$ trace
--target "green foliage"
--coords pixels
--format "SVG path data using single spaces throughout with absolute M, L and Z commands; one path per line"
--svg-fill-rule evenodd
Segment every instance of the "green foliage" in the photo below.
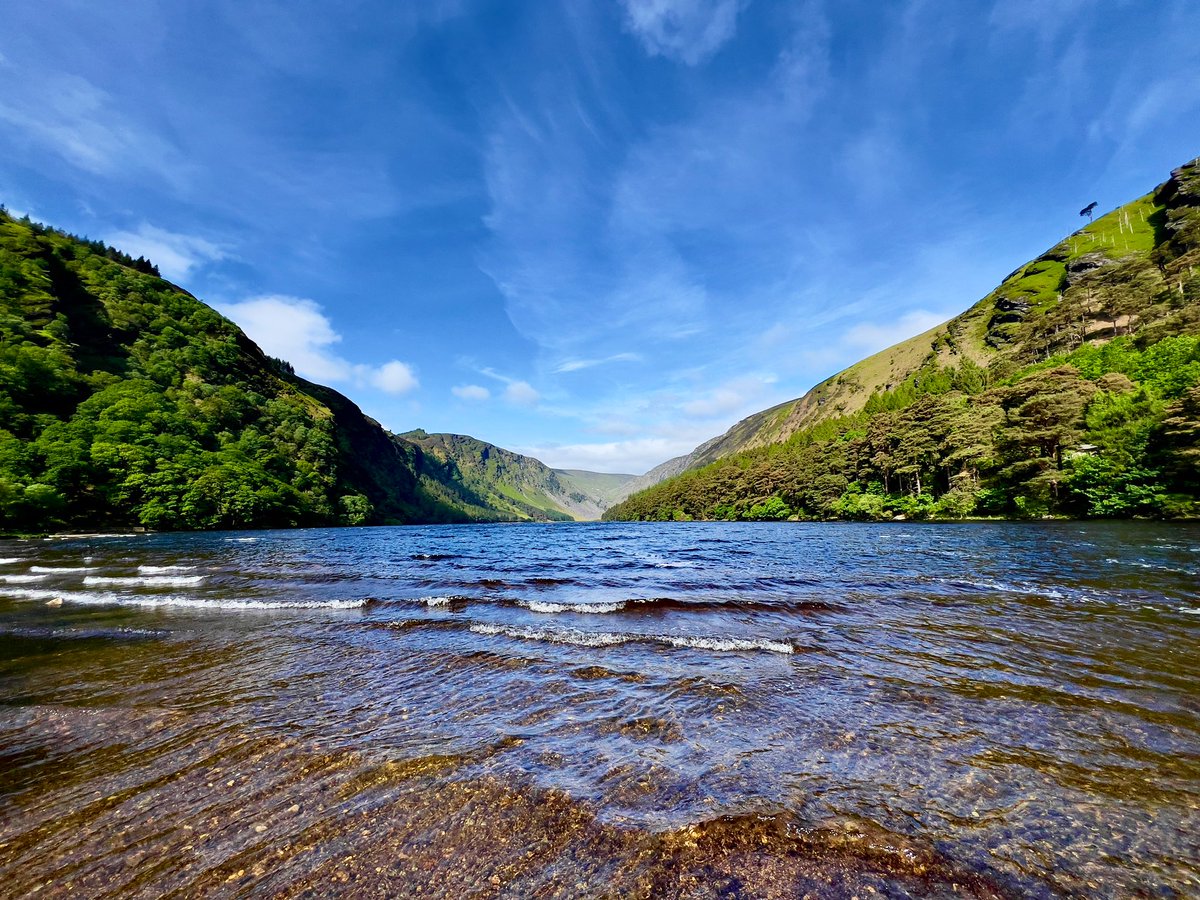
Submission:
M 747 515 L 748 519 L 759 521 L 779 521 L 788 519 L 794 514 L 788 504 L 778 497 L 772 497 L 751 507 Z
M 440 500 L 425 487 L 435 482 L 411 446 L 397 444 L 342 396 L 296 378 L 287 362 L 266 358 L 231 322 L 159 276 L 152 264 L 96 243 L 71 237 L 0 212 L 0 531 L 43 531 L 55 528 L 143 526 L 158 529 L 236 528 L 466 518 L 461 506 Z

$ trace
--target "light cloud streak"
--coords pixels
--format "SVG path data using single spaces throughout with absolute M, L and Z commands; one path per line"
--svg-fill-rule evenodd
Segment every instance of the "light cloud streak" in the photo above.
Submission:
M 453 395 L 461 399 L 473 401 L 485 401 L 491 397 L 491 392 L 485 387 L 473 384 L 453 386 L 450 391 Z

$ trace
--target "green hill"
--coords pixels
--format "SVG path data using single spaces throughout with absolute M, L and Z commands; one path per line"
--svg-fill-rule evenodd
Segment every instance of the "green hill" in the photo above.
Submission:
M 435 459 L 446 466 L 446 476 L 443 480 L 457 485 L 464 494 L 476 497 L 489 508 L 520 520 L 562 521 L 598 519 L 620 489 L 632 476 L 551 469 L 536 459 L 518 454 L 471 437 L 453 434 L 431 434 L 418 430 L 399 436 L 421 447 L 428 459 Z
M 97 242 L 79 239 L 0 211 L 0 530 L 36 532 L 64 528 L 95 530 L 138 526 L 159 529 L 278 527 L 301 525 L 467 521 L 516 518 L 510 507 L 496 508 L 464 488 L 459 473 L 415 444 L 390 435 L 342 394 L 296 377 L 287 363 L 268 358 L 237 326 L 183 290 L 160 278 L 155 267 Z
M 692 453 L 659 468 L 671 477 L 609 510 L 610 518 L 776 518 L 1070 514 L 1087 515 L 1197 515 L 1196 422 L 1200 407 L 1200 271 L 1200 160 L 1179 168 L 1156 190 L 1098 219 L 1010 274 L 994 291 L 945 324 L 873 355 L 816 386 L 803 397 L 755 414 Z

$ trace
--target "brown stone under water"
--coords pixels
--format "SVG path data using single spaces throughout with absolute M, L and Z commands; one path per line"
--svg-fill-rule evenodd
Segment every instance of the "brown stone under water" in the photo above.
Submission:
M 905 838 L 851 822 L 807 829 L 785 813 L 726 816 L 663 832 L 601 822 L 592 809 L 560 790 L 546 790 L 490 770 L 487 763 L 512 740 L 466 754 L 425 756 L 380 762 L 356 751 L 330 751 L 263 736 L 249 738 L 232 729 L 185 724 L 174 713 L 38 708 L 27 711 L 28 726 L 48 739 L 87 740 L 97 732 L 123 727 L 163 733 L 161 751 L 134 760 L 116 750 L 81 767 L 79 784 L 70 771 L 40 772 L 59 781 L 60 803 L 22 809 L 18 789 L 0 827 L 0 894 L 7 896 L 157 897 L 161 896 L 650 898 L 933 897 L 1006 897 L 1001 887 L 956 867 Z

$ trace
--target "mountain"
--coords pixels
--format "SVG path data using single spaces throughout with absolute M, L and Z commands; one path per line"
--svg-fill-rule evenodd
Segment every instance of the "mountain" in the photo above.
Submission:
M 237 326 L 182 289 L 162 279 L 149 261 L 6 214 L 0 207 L 0 531 L 45 531 L 56 528 L 126 528 L 180 529 L 493 520 L 521 518 L 510 503 L 498 507 L 468 489 L 455 465 L 387 432 L 339 392 L 298 378 L 286 362 L 268 358 Z
M 619 494 L 621 487 L 634 477 L 573 470 L 553 470 L 536 459 L 512 452 L 469 436 L 450 434 L 428 434 L 420 429 L 399 436 L 421 448 L 428 458 L 437 460 L 446 466 L 446 479 L 490 508 L 522 520 L 561 521 L 598 519 Z
M 593 499 L 598 513 L 593 518 L 599 518 L 599 512 L 619 501 L 629 494 L 628 486 L 638 477 L 630 474 L 602 473 L 578 470 L 554 469 L 555 473 L 561 481 L 570 487 L 572 491 L 580 493 Z
M 1015 271 L 979 302 L 942 325 L 860 361 L 798 398 L 752 415 L 689 454 L 651 470 L 640 483 L 660 473 L 668 479 L 610 510 L 609 517 L 759 517 L 772 500 L 772 515 L 819 517 L 852 514 L 865 504 L 878 514 L 1040 513 L 1185 515 L 1197 512 L 1186 460 L 1190 410 L 1200 369 L 1195 352 L 1200 320 L 1200 160 L 1178 168 L 1155 190 L 1089 224 Z M 940 498 L 953 494 L 940 512 L 933 509 Z

